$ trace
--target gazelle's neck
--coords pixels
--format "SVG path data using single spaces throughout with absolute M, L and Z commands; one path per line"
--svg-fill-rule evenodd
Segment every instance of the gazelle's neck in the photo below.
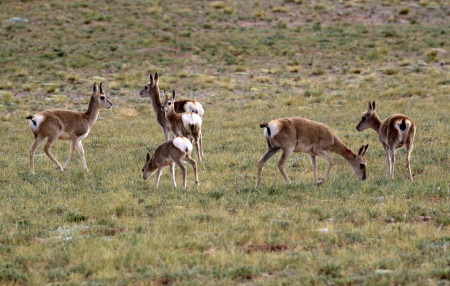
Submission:
M 150 97 L 152 102 L 152 106 L 154 110 L 155 114 L 161 112 L 162 103 L 160 97 L 160 92 L 158 87 L 156 88 L 155 88 L 153 92 L 150 92 Z
M 166 111 L 165 114 L 166 119 L 170 121 L 171 119 L 175 117 L 177 113 L 176 113 L 173 104 L 172 107 L 168 108 L 170 109 Z
M 97 120 L 99 112 L 99 108 L 93 96 L 91 96 L 88 109 L 85 113 L 85 114 L 87 117 L 88 122 L 90 126 L 94 125 Z
M 382 121 L 379 117 L 375 112 L 373 112 L 372 117 L 372 123 L 370 127 L 371 128 L 377 132 L 378 133 L 379 133 L 380 127 L 382 123 Z
M 335 137 L 333 146 L 331 147 L 330 151 L 337 154 L 341 156 L 345 159 L 350 163 L 352 161 L 356 158 L 356 154 L 345 145 L 339 138 Z

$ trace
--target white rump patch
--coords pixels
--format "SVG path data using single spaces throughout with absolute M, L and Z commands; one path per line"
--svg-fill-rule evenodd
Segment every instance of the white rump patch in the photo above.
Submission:
M 201 117 L 203 116 L 204 112 L 204 110 L 201 104 L 197 102 L 187 102 L 184 106 L 185 111 L 187 112 L 191 112 L 196 113 Z
M 36 133 L 38 128 L 39 128 L 40 123 L 44 120 L 45 117 L 42 115 L 37 115 L 30 119 L 30 127 L 32 131 Z M 36 126 L 33 122 L 33 121 L 36 122 Z
M 190 130 L 190 125 L 197 125 L 201 126 L 202 124 L 202 120 L 200 116 L 198 114 L 194 113 L 186 113 L 182 115 L 182 118 L 183 124 L 186 130 Z
M 187 138 L 183 137 L 175 137 L 177 138 L 173 139 L 173 145 L 180 150 L 186 153 L 186 149 L 187 149 L 189 153 L 193 151 L 192 150 L 193 147 L 191 143 Z
M 264 136 L 267 138 L 272 137 L 272 139 L 274 135 L 278 134 L 281 129 L 281 125 L 279 121 L 275 120 L 274 120 L 270 122 L 269 121 L 268 126 L 270 130 L 270 137 L 267 131 L 267 128 L 264 128 Z
M 400 125 L 402 124 L 402 120 L 400 120 L 396 121 L 395 125 L 396 129 L 400 132 L 398 133 L 407 133 L 410 128 L 411 124 L 410 120 L 406 119 L 405 120 L 406 129 L 405 130 L 401 130 Z

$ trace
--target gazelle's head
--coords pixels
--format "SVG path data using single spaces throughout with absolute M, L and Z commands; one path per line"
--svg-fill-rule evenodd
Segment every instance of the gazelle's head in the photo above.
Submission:
M 350 164 L 354 172 L 360 180 L 365 180 L 366 178 L 366 169 L 367 161 L 364 156 L 367 150 L 369 145 L 362 145 L 359 151 L 354 160 L 351 161 Z
M 173 89 L 172 93 L 172 97 L 170 98 L 165 92 L 165 97 L 162 105 L 161 110 L 165 112 L 172 112 L 170 111 L 174 109 L 175 96 L 175 92 Z
M 375 100 L 372 104 L 369 100 L 368 106 L 368 110 L 363 113 L 360 123 L 357 125 L 356 129 L 360 132 L 371 127 L 373 125 L 373 121 L 376 116 L 375 110 L 376 110 Z
M 158 75 L 156 72 L 154 78 L 152 76 L 150 72 L 149 78 L 149 82 L 145 85 L 143 90 L 140 91 L 140 97 L 142 98 L 154 96 L 159 96 L 159 85 L 158 87 L 159 79 Z
M 97 105 L 101 109 L 108 109 L 112 107 L 112 103 L 107 99 L 103 90 L 102 87 L 103 82 L 102 81 L 98 87 L 95 81 L 93 88 L 93 92 L 92 97 L 95 101 Z
M 147 152 L 146 161 L 146 162 L 142 170 L 143 174 L 143 179 L 145 180 L 153 174 L 158 168 L 156 165 L 152 164 L 153 158 L 150 158 L 150 154 L 148 153 Z

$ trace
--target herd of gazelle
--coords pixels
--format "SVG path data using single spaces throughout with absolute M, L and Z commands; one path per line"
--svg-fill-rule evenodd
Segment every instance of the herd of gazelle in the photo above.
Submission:
M 326 181 L 333 163 L 330 153 L 336 153 L 344 157 L 360 180 L 366 180 L 366 166 L 367 162 L 364 156 L 369 145 L 362 145 L 357 154 L 348 148 L 334 133 L 328 126 L 318 122 L 298 117 L 277 119 L 260 125 L 264 130 L 264 136 L 267 142 L 268 149 L 258 162 L 258 173 L 256 187 L 260 185 L 264 164 L 280 149 L 283 153 L 278 163 L 278 167 L 285 181 L 291 184 L 284 167 L 289 156 L 294 152 L 301 152 L 309 154 L 314 173 L 314 184 L 320 184 Z M 150 73 L 150 79 L 140 94 L 141 98 L 150 97 L 157 121 L 163 130 L 166 141 L 157 147 L 152 158 L 147 152 L 146 162 L 142 170 L 145 180 L 157 170 L 156 187 L 158 187 L 163 167 L 170 166 L 173 185 L 176 189 L 175 173 L 174 166 L 176 165 L 181 169 L 183 178 L 183 187 L 186 188 L 186 168 L 182 162 L 190 163 L 194 169 L 195 183 L 199 185 L 197 163 L 191 156 L 194 140 L 200 162 L 203 156 L 202 139 L 202 117 L 205 111 L 200 103 L 191 99 L 185 99 L 175 100 L 175 90 L 170 98 L 165 93 L 165 98 L 162 102 L 160 96 L 158 73 L 153 78 Z M 91 128 L 97 120 L 100 109 L 112 108 L 112 103 L 106 98 L 101 82 L 99 86 L 94 82 L 93 89 L 88 108 L 86 112 L 58 109 L 43 111 L 26 118 L 30 120 L 30 127 L 35 139 L 29 150 L 30 160 L 30 173 L 34 174 L 34 152 L 45 139 L 48 139 L 43 150 L 61 172 L 66 171 L 76 150 L 80 153 L 84 170 L 88 171 L 82 140 L 88 136 Z M 415 124 L 407 115 L 395 114 L 382 121 L 376 113 L 375 102 L 369 102 L 368 110 L 364 112 L 361 120 L 356 129 L 360 131 L 370 128 L 378 133 L 379 139 L 385 150 L 391 179 L 394 179 L 395 150 L 405 145 L 407 149 L 406 163 L 411 181 L 413 181 L 410 164 L 410 158 L 413 147 L 415 131 Z M 71 140 L 70 154 L 64 166 L 57 161 L 51 152 L 51 147 L 57 139 L 66 140 Z M 317 182 L 317 171 L 316 160 L 317 156 L 322 157 L 328 162 L 328 166 L 321 180 Z M 169 141 L 169 132 L 172 132 L 174 138 Z

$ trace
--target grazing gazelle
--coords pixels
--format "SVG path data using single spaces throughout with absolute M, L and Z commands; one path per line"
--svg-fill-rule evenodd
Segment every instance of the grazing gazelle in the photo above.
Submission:
M 399 114 L 394 114 L 382 121 L 376 113 L 376 109 L 375 100 L 372 104 L 369 100 L 368 110 L 364 112 L 361 120 L 356 129 L 360 132 L 366 129 L 371 128 L 377 132 L 379 136 L 379 139 L 383 146 L 386 153 L 389 171 L 392 181 L 394 178 L 395 150 L 405 145 L 407 149 L 406 163 L 409 174 L 409 177 L 412 182 L 413 179 L 410 164 L 410 158 L 413 147 L 415 132 L 415 125 L 412 119 L 405 115 Z
M 324 158 L 329 164 L 322 179 L 318 183 L 323 183 L 327 178 L 333 163 L 332 159 L 329 155 L 330 152 L 337 153 L 346 159 L 360 180 L 366 180 L 366 160 L 364 157 L 369 145 L 363 145 L 359 150 L 358 154 L 353 153 L 333 132 L 329 127 L 321 123 L 298 117 L 293 117 L 289 118 L 283 118 L 260 124 L 260 128 L 265 128 L 264 135 L 267 141 L 268 150 L 264 156 L 258 161 L 258 174 L 256 188 L 260 185 L 262 173 L 265 164 L 277 151 L 281 149 L 283 153 L 278 163 L 278 167 L 287 184 L 291 183 L 285 171 L 284 166 L 288 158 L 292 152 L 301 152 L 309 154 L 314 172 L 314 183 L 317 184 L 317 178 L 316 155 Z
M 44 151 L 62 173 L 67 169 L 76 149 L 80 152 L 84 170 L 88 171 L 85 159 L 85 153 L 81 141 L 88 136 L 91 128 L 97 120 L 100 109 L 107 109 L 111 107 L 112 103 L 106 99 L 105 95 L 102 89 L 102 82 L 99 87 L 94 82 L 93 91 L 87 112 L 58 109 L 40 112 L 32 116 L 25 117 L 30 120 L 30 126 L 34 136 L 35 140 L 29 150 L 30 160 L 30 172 L 34 175 L 34 152 L 47 137 L 47 141 L 44 147 Z M 66 140 L 71 140 L 70 154 L 63 168 L 60 163 L 56 160 L 51 152 L 51 147 L 57 139 Z
M 145 86 L 143 90 L 139 93 L 141 98 L 150 97 L 151 99 L 153 109 L 157 117 L 157 121 L 162 128 L 165 136 L 165 140 L 166 142 L 169 138 L 170 125 L 165 117 L 165 113 L 161 110 L 162 104 L 160 96 L 160 92 L 158 84 L 159 82 L 159 78 L 157 72 L 155 75 L 154 80 L 151 74 L 149 75 L 150 80 Z M 194 100 L 190 99 L 181 99 L 174 102 L 176 113 L 191 112 L 197 113 L 201 117 L 203 116 L 204 112 L 202 105 L 198 102 Z
M 152 158 L 150 158 L 150 154 L 147 152 L 146 162 L 142 170 L 143 172 L 143 179 L 145 180 L 153 174 L 157 169 L 156 182 L 156 187 L 158 187 L 162 171 L 164 167 L 170 166 L 170 170 L 174 188 L 176 188 L 175 174 L 174 167 L 175 164 L 181 169 L 183 177 L 183 188 L 186 188 L 186 167 L 182 164 L 183 161 L 191 164 L 194 170 L 195 182 L 199 186 L 197 170 L 197 162 L 191 158 L 192 146 L 191 142 L 186 137 L 176 137 L 175 139 L 165 142 L 157 147 Z
M 202 120 L 198 114 L 190 112 L 181 113 L 177 113 L 174 109 L 175 91 L 172 91 L 172 100 L 165 93 L 165 98 L 161 109 L 165 114 L 166 118 L 170 125 L 171 130 L 175 136 L 182 136 L 188 138 L 190 141 L 195 140 L 196 150 L 197 148 L 198 158 L 201 163 L 203 155 L 202 142 L 202 134 L 201 130 Z

